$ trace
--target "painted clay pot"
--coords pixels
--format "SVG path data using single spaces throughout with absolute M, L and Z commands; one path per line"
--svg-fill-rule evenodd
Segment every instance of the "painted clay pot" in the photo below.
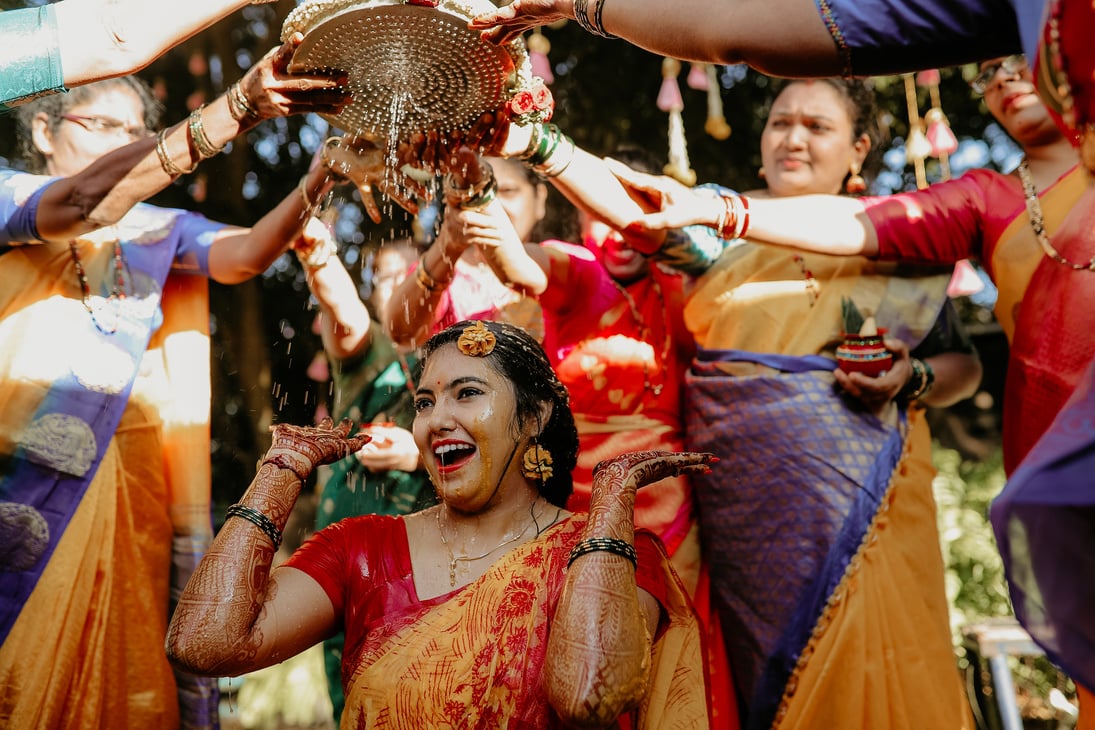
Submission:
M 891 352 L 887 350 L 883 344 L 884 330 L 880 330 L 877 334 L 870 335 L 860 334 L 844 334 L 844 341 L 836 350 L 836 357 L 839 368 L 846 373 L 860 372 L 870 377 L 877 377 L 891 368 L 893 359 Z

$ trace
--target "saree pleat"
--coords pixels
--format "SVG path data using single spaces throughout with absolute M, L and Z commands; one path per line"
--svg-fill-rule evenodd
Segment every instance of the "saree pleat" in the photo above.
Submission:
M 122 242 L 128 277 L 126 297 L 95 296 L 87 311 L 67 244 L 44 244 L 8 249 L 0 260 L 5 287 L 0 287 L 0 341 L 19 345 L 0 349 L 0 523 L 7 539 L 0 547 L 19 561 L 2 575 L 5 634 L 0 651 L 0 685 L 12 689 L 0 699 L 0 725 L 19 727 L 169 727 L 207 728 L 217 724 L 215 680 L 181 678 L 183 711 L 164 649 L 171 579 L 179 591 L 211 538 L 209 440 L 208 303 L 204 276 L 170 275 L 180 249 L 221 225 L 169 210 L 142 206 L 100 237 L 116 236 Z M 112 245 L 93 246 L 81 239 L 83 266 L 98 278 L 112 266 Z M 47 527 L 40 547 L 19 519 Z M 42 425 L 61 423 L 55 434 Z
M 166 630 L 166 615 L 148 608 L 167 604 L 172 530 L 164 508 L 166 489 L 162 474 L 145 466 L 145 461 L 125 456 L 160 448 L 158 423 L 148 421 L 148 410 L 131 403 L 98 471 L 36 587 L 0 650 L 0 684 L 20 690 L 6 693 L 0 703 L 0 718 L 11 727 L 85 728 L 92 727 L 175 727 L 180 722 L 176 704 L 163 698 L 174 698 L 176 684 L 162 648 Z M 51 662 L 27 662 L 26 656 L 49 655 Z M 57 605 L 58 595 L 66 596 L 66 603 Z

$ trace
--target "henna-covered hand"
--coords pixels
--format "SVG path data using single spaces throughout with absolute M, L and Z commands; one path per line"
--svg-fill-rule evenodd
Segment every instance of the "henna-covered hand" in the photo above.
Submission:
M 651 638 L 659 620 L 658 603 L 648 594 L 638 592 L 634 569 L 625 558 L 611 552 L 589 552 L 571 564 L 550 635 L 543 683 L 553 708 L 569 725 L 603 727 L 640 702 L 647 690 L 651 664 Z M 636 489 L 669 476 L 707 471 L 716 458 L 709 453 L 644 451 L 627 453 L 599 463 L 594 470 L 590 518 L 582 537 L 608 537 L 634 543 L 633 512 Z
M 272 443 L 267 452 L 266 462 L 275 457 L 287 460 L 294 472 L 306 475 L 317 466 L 335 462 L 359 450 L 372 439 L 365 433 L 350 434 L 354 424 L 348 419 L 344 419 L 336 426 L 330 418 L 326 418 L 317 426 L 299 426 L 288 424 L 277 424 L 271 427 Z
M 625 453 L 598 463 L 594 469 L 590 503 L 590 518 L 584 537 L 613 537 L 631 542 L 633 538 L 634 502 L 637 489 L 668 477 L 692 473 L 706 473 L 717 459 L 713 454 L 693 452 L 640 451 Z

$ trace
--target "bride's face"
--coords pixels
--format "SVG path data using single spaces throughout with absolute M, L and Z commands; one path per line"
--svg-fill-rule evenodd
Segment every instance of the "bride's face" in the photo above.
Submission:
M 492 368 L 484 358 L 464 355 L 455 344 L 448 344 L 434 352 L 426 363 L 415 397 L 416 416 L 412 427 L 415 440 L 440 497 L 450 508 L 467 513 L 476 513 L 505 499 L 515 485 L 525 486 L 526 481 L 520 471 L 521 460 L 516 452 L 528 442 L 528 436 L 516 428 L 516 399 L 513 384 Z

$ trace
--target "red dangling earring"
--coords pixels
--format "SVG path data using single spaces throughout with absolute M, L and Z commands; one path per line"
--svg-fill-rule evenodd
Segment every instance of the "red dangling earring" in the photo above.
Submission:
M 864 179 L 860 174 L 860 167 L 858 163 L 853 162 L 850 166 L 850 175 L 846 181 L 845 188 L 847 193 L 853 195 L 861 194 L 866 191 L 866 183 Z
M 757 174 L 759 179 L 764 180 L 766 179 L 766 173 L 765 168 L 762 166 L 758 169 Z

